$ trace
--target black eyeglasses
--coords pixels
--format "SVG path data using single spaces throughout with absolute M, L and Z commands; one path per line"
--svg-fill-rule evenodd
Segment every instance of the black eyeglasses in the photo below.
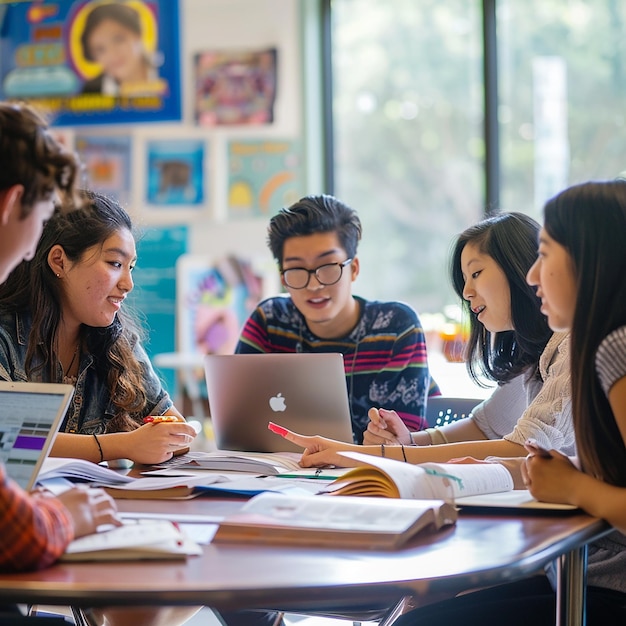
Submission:
M 328 286 L 335 284 L 341 279 L 344 267 L 350 264 L 354 259 L 350 258 L 341 263 L 332 263 L 323 265 L 311 270 L 304 268 L 290 268 L 285 270 L 281 270 L 281 274 L 286 285 L 293 289 L 303 289 L 307 287 L 313 274 L 321 285 Z

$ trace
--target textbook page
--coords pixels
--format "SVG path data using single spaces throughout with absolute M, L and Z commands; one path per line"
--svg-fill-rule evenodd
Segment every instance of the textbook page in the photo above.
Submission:
M 75 482 L 85 483 L 91 486 L 105 488 L 110 495 L 116 498 L 175 498 L 188 497 L 201 494 L 202 487 L 229 480 L 226 476 L 206 472 L 202 475 L 186 476 L 132 477 L 91 462 L 82 459 L 56 458 L 49 457 L 45 462 L 38 478 L 38 483 L 45 486 L 49 482 L 62 478 Z
M 340 495 L 364 495 L 399 498 L 438 499 L 453 500 L 459 497 L 489 493 L 508 491 L 513 490 L 513 479 L 507 469 L 499 464 L 468 464 L 436 463 L 412 464 L 355 452 L 340 452 L 340 454 L 365 464 L 349 471 L 343 476 L 329 484 L 323 491 Z
M 461 508 L 467 507 L 471 507 L 491 509 L 524 509 L 552 511 L 573 512 L 581 510 L 573 505 L 556 503 L 542 502 L 535 499 L 528 490 L 515 490 L 508 492 L 486 494 L 482 494 L 459 498 L 454 503 Z
M 225 518 L 218 526 L 214 541 L 219 542 L 283 543 L 296 545 L 370 548 L 374 549 L 399 547 L 417 533 L 427 528 L 434 530 L 456 523 L 458 513 L 454 506 L 439 500 L 398 500 L 392 501 L 344 496 L 332 497 L 305 495 L 287 495 L 265 492 L 252 498 L 236 513 Z

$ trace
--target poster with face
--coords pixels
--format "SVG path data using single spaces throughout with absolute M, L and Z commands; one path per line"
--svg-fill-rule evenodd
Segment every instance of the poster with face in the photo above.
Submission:
M 8 2 L 0 13 L 0 100 L 27 100 L 50 113 L 55 125 L 99 124 L 177 120 L 181 118 L 180 94 L 178 0 L 45 0 L 38 2 Z

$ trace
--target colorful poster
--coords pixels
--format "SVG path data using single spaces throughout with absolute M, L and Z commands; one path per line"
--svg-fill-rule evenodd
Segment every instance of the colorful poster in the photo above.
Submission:
M 247 125 L 271 124 L 274 120 L 274 106 L 277 74 L 276 69 L 277 51 L 273 48 L 257 51 L 207 51 L 195 55 L 195 115 L 197 123 L 202 126 L 238 124 Z
M 178 294 L 178 350 L 185 353 L 218 354 L 228 354 L 234 351 L 239 335 L 240 328 L 261 298 L 262 290 L 262 279 L 254 273 L 250 261 L 230 256 L 214 261 L 202 256 L 185 255 L 179 258 L 177 266 Z
M 204 142 L 200 140 L 161 140 L 148 142 L 147 149 L 148 181 L 147 198 L 149 203 L 156 205 L 201 205 L 204 198 Z
M 180 90 L 178 0 L 43 0 L 39 2 L 9 3 L 0 14 L 0 100 L 27 100 L 50 112 L 56 125 L 65 125 L 136 122 L 150 122 L 181 119 Z
M 116 199 L 123 205 L 127 206 L 130 200 L 131 140 L 129 136 L 98 136 L 77 134 L 75 138 L 75 147 L 86 170 L 86 177 L 85 186 L 90 189 L 101 192 Z
M 252 141 L 231 141 L 228 148 L 229 170 L 228 207 L 230 217 L 268 216 L 275 213 L 279 208 L 290 205 L 304 195 L 302 160 L 298 142 L 290 140 L 256 140 Z

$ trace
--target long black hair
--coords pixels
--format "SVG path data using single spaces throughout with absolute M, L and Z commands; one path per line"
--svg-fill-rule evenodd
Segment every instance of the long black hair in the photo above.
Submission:
M 493 215 L 468 228 L 457 237 L 450 260 L 450 275 L 455 292 L 462 299 L 463 313 L 470 321 L 470 333 L 465 353 L 468 372 L 476 383 L 484 386 L 484 378 L 502 383 L 509 381 L 531 367 L 538 371 L 539 358 L 552 333 L 545 317 L 540 310 L 540 301 L 533 288 L 526 283 L 526 275 L 537 256 L 539 224 L 528 216 L 520 213 L 511 212 Z M 511 314 L 513 330 L 491 333 L 472 314 L 468 301 L 463 298 L 465 281 L 461 269 L 461 254 L 467 244 L 472 244 L 495 261 L 505 274 L 510 288 Z
M 626 247 L 624 240 L 626 233 L 626 180 L 589 182 L 568 188 L 547 202 L 544 209 L 544 227 L 548 235 L 565 248 L 571 257 L 576 285 L 577 295 L 571 331 L 571 358 L 572 406 L 577 448 L 584 470 L 598 478 L 615 485 L 626 486 L 626 448 L 608 400 L 599 382 L 595 369 L 595 356 L 601 342 L 611 332 L 626 325 Z
M 67 213 L 57 211 L 45 226 L 34 257 L 18 266 L 0 288 L 0 311 L 30 314 L 32 320 L 26 353 L 25 366 L 27 375 L 30 379 L 57 382 L 57 357 L 56 335 L 62 316 L 62 301 L 61 282 L 55 276 L 48 263 L 48 253 L 54 245 L 61 245 L 70 261 L 79 262 L 88 250 L 103 243 L 115 233 L 121 230 L 132 232 L 132 222 L 127 212 L 115 201 L 101 194 L 84 191 L 82 195 L 83 207 Z M 116 418 L 106 426 L 109 431 L 132 430 L 140 424 L 142 413 L 147 401 L 143 384 L 143 367 L 134 354 L 134 348 L 142 333 L 130 314 L 122 308 L 111 325 L 102 328 L 83 325 L 81 329 L 81 339 L 94 359 L 95 366 L 102 380 L 106 380 L 116 411 Z

